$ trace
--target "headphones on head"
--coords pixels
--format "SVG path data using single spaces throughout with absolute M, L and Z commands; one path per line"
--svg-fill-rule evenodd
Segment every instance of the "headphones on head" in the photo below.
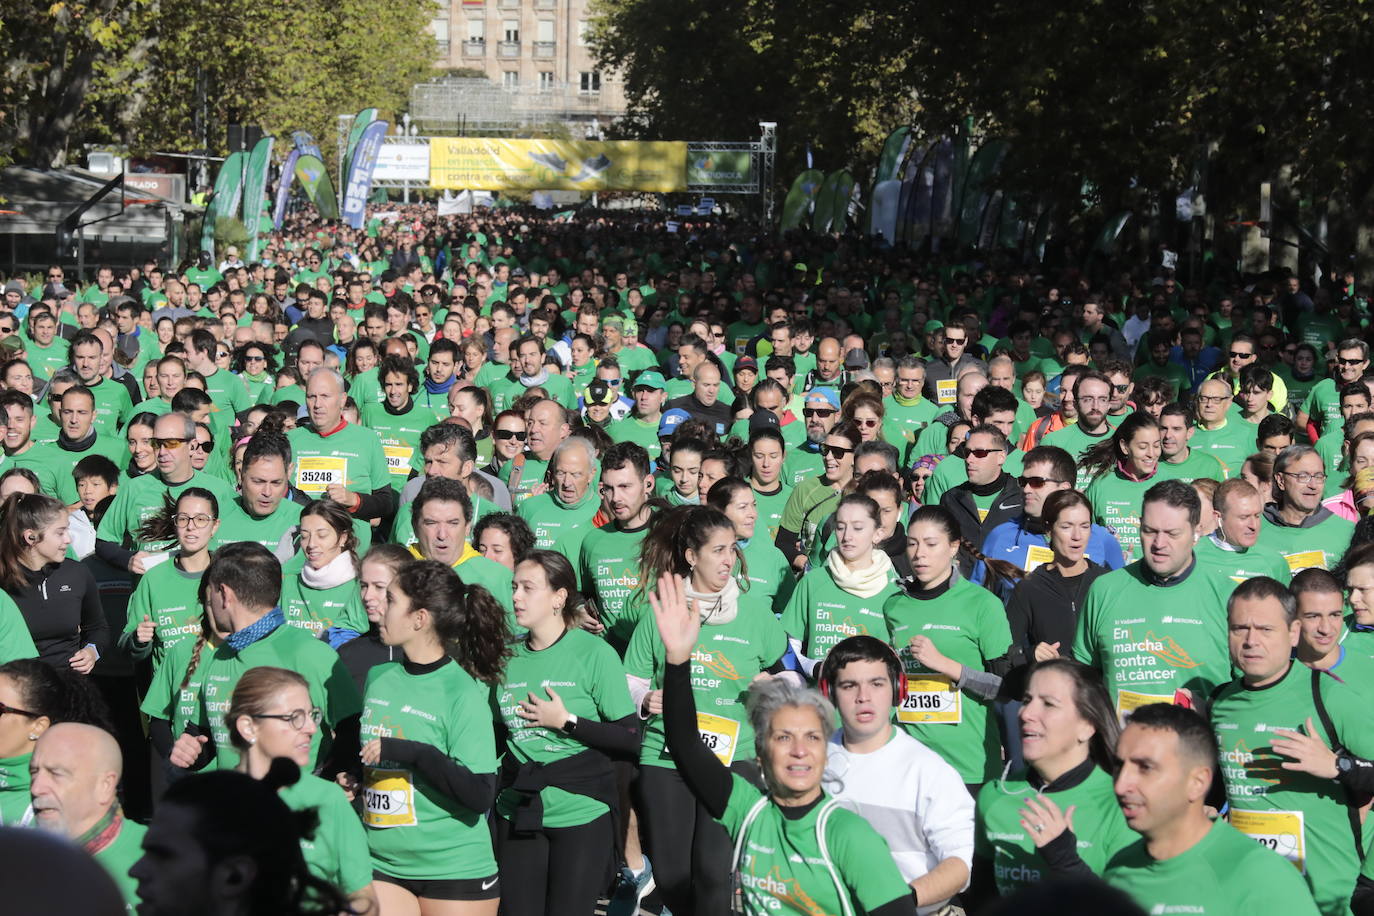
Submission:
M 833 701 L 834 683 L 841 664 L 838 657 L 849 656 L 842 664 L 847 664 L 860 660 L 870 660 L 875 653 L 885 663 L 893 689 L 892 705 L 900 708 L 908 696 L 908 687 L 903 664 L 893 647 L 879 639 L 866 635 L 857 635 L 846 638 L 832 648 L 821 665 L 817 684 L 823 697 Z

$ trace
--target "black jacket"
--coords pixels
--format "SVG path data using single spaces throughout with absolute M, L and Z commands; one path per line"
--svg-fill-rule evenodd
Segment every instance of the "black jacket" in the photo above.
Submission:
M 109 649 L 109 627 L 102 608 L 97 584 L 89 568 L 74 560 L 65 559 L 59 563 L 49 564 L 37 571 L 25 570 L 26 585 L 10 594 L 22 613 L 41 660 L 60 670 L 65 670 L 72 655 L 92 643 L 103 656 Z
M 1020 515 L 1024 507 L 1024 494 L 1017 480 L 1004 471 L 997 481 L 982 488 L 967 481 L 945 492 L 941 497 L 940 505 L 952 513 L 959 525 L 961 537 L 975 548 L 980 549 L 987 534 L 997 526 Z M 981 490 L 986 493 L 990 488 L 996 493 L 985 518 L 980 520 L 977 506 L 974 501 L 974 492 Z M 960 573 L 966 578 L 970 575 L 973 563 L 967 556 L 960 559 Z
M 1068 657 L 1075 634 L 1076 622 L 1090 586 L 1097 579 L 1111 570 L 1089 560 L 1087 571 L 1076 577 L 1065 579 L 1052 564 L 1041 565 L 1016 586 L 1007 605 L 1007 611 L 1013 643 L 1024 648 L 1028 657 L 1032 657 L 1034 648 L 1039 642 L 1060 643 L 1060 655 Z

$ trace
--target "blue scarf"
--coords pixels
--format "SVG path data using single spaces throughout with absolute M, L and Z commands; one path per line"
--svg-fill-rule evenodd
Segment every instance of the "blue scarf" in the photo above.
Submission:
M 236 652 L 240 652 L 252 644 L 264 638 L 286 623 L 281 608 L 277 607 L 250 625 L 228 636 L 225 643 Z
M 424 387 L 428 394 L 433 395 L 442 395 L 446 396 L 456 382 L 457 378 L 456 374 L 444 383 L 436 384 L 426 375 L 424 379 Z

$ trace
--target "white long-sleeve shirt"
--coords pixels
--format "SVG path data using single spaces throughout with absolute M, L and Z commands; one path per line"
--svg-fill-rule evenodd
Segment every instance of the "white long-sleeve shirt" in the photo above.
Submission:
M 900 872 L 908 883 L 930 872 L 944 859 L 956 857 L 964 861 L 971 873 L 974 842 L 974 803 L 957 771 L 934 752 L 896 726 L 890 740 L 879 750 L 864 754 L 850 752 L 843 747 L 841 731 L 832 736 L 823 787 L 845 807 L 858 813 L 887 841 Z M 935 901 L 918 909 L 921 916 L 936 911 L 944 901 Z

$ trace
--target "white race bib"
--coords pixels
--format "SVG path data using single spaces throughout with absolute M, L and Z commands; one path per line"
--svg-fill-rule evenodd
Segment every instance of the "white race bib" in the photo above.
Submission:
M 365 770 L 363 820 L 366 825 L 378 828 L 417 825 L 414 807 L 414 788 L 410 771 L 398 769 L 385 769 L 370 767 Z

